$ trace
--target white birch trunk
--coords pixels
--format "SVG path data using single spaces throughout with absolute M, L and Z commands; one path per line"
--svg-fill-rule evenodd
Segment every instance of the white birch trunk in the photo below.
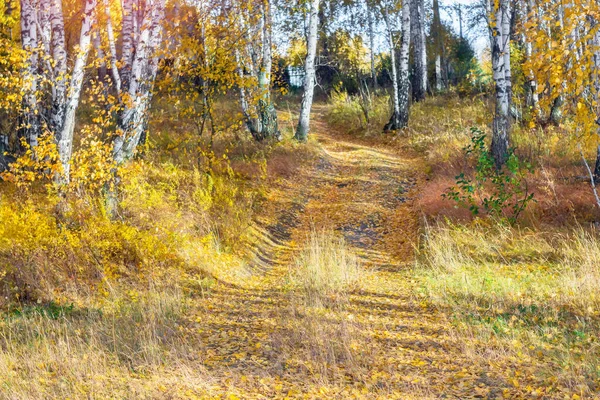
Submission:
M 129 80 L 131 75 L 131 71 L 133 59 L 134 47 L 134 0 L 122 0 L 122 30 L 121 34 L 122 46 L 121 58 L 122 68 L 121 78 L 123 87 L 127 87 L 129 84 Z
M 402 7 L 402 35 L 400 47 L 399 68 L 399 76 L 398 78 L 399 92 L 398 96 L 399 100 L 399 126 L 395 127 L 398 129 L 402 129 L 408 126 L 409 116 L 409 95 L 410 91 L 409 72 L 409 59 L 411 32 L 411 14 L 410 9 L 412 0 L 403 0 Z
M 149 107 L 153 85 L 158 69 L 159 59 L 156 53 L 162 41 L 162 24 L 164 17 L 164 0 L 154 0 L 146 4 L 146 14 L 143 20 L 135 48 L 135 52 L 131 66 L 131 74 L 127 91 L 128 98 L 124 100 L 123 109 L 119 120 L 120 134 L 115 136 L 113 143 L 113 156 L 117 165 L 132 158 L 147 126 L 147 111 Z M 125 64 L 122 78 L 127 68 Z
M 442 74 L 442 63 L 443 43 L 441 21 L 439 6 L 439 0 L 433 0 L 433 16 L 432 35 L 434 35 L 435 63 L 436 91 L 441 92 L 444 88 L 444 84 Z
M 118 96 L 120 97 L 121 93 L 121 77 L 118 68 L 118 59 L 116 47 L 116 43 L 112 21 L 110 9 L 110 4 L 108 0 L 103 0 L 106 19 L 106 26 L 110 56 L 110 63 L 111 77 L 113 81 L 114 86 Z
M 443 88 L 442 81 L 442 72 L 441 67 L 442 69 L 441 62 L 441 56 L 438 52 L 436 55 L 435 64 L 436 87 L 436 91 L 440 92 Z
M 493 42 L 492 43 L 492 57 L 493 77 L 495 82 L 496 100 L 496 107 L 493 125 L 493 130 L 491 152 L 496 164 L 496 168 L 501 168 L 505 164 L 508 157 L 509 145 L 510 117 L 511 96 L 512 92 L 511 87 L 510 54 L 510 25 L 511 11 L 510 0 L 500 0 L 497 6 L 494 6 L 494 19 L 495 23 L 491 25 Z
M 381 11 L 386 27 L 387 34 L 390 47 L 390 52 L 392 80 L 392 100 L 393 112 L 389 122 L 384 128 L 384 131 L 396 130 L 400 123 L 399 119 L 400 113 L 399 85 L 396 58 L 396 49 L 395 51 L 396 44 L 394 38 L 393 29 L 388 12 L 387 8 L 382 7 Z
M 117 167 L 129 160 L 134 156 L 138 146 L 145 136 L 148 122 L 148 111 L 152 97 L 152 90 L 158 72 L 159 58 L 157 52 L 161 46 L 163 34 L 162 30 L 165 2 L 164 0 L 149 0 L 145 6 L 145 16 L 141 22 L 140 30 L 136 33 L 136 16 L 132 13 L 133 18 L 123 25 L 123 35 L 138 39 L 134 42 L 124 45 L 122 57 L 125 62 L 120 75 L 123 94 L 121 98 L 123 109 L 118 121 L 119 131 L 113 139 L 113 158 Z M 112 217 L 116 214 L 118 203 L 118 187 L 120 182 L 117 169 L 113 169 L 113 181 L 107 186 L 107 211 Z M 135 47 L 135 54 L 131 54 L 131 62 L 129 66 L 127 53 Z
M 262 21 L 261 44 L 262 56 L 258 76 L 258 89 L 260 92 L 260 99 L 257 105 L 257 117 L 254 129 L 250 129 L 255 139 L 260 141 L 265 139 L 272 138 L 281 139 L 277 121 L 277 113 L 271 101 L 271 94 L 270 90 L 272 74 L 272 5 L 270 0 L 263 0 L 262 7 Z
M 414 51 L 415 75 L 415 84 L 413 90 L 413 96 L 416 101 L 421 101 L 425 99 L 427 91 L 427 83 L 428 79 L 427 70 L 427 54 L 426 45 L 425 22 L 424 0 L 412 0 L 412 6 L 413 14 L 411 18 L 411 25 L 413 28 L 412 37 L 414 41 L 413 47 Z
M 33 148 L 38 145 L 38 139 L 40 132 L 40 123 L 37 93 L 38 89 L 38 79 L 37 72 L 39 59 L 38 52 L 38 32 L 37 28 L 38 24 L 36 6 L 34 0 L 21 0 L 21 35 L 22 47 L 27 55 L 26 66 L 23 72 L 25 83 L 25 94 L 23 99 L 22 126 L 22 132 L 29 145 Z
M 311 0 L 310 5 L 309 23 L 307 47 L 307 55 L 305 63 L 304 90 L 301 107 L 299 121 L 295 136 L 296 139 L 303 142 L 307 140 L 310 129 L 310 115 L 312 107 L 316 77 L 315 60 L 316 56 L 318 29 L 318 16 L 320 4 L 320 0 Z
M 528 87 L 529 92 L 528 96 L 530 100 L 530 104 L 529 105 L 537 118 L 541 118 L 541 111 L 539 105 L 539 98 L 537 80 L 532 69 L 528 73 Z M 533 57 L 533 46 L 531 40 L 527 37 L 527 33 L 524 33 L 524 37 L 526 58 L 530 61 Z M 534 5 L 533 0 L 527 0 L 527 9 L 525 14 L 526 18 L 525 22 L 527 23 L 529 19 L 533 14 L 534 9 Z
M 65 39 L 64 20 L 62 6 L 62 0 L 51 0 L 50 9 L 50 22 L 52 33 L 51 45 L 52 49 L 52 57 L 54 64 L 54 85 L 50 123 L 50 128 L 56 135 L 61 132 L 65 118 L 65 112 L 67 80 L 67 54 L 65 44 Z
M 75 125 L 75 115 L 80 99 L 84 75 L 84 71 L 91 45 L 91 39 L 92 31 L 95 20 L 95 9 L 97 4 L 97 0 L 86 0 L 84 9 L 82 25 L 80 35 L 78 53 L 75 59 L 69 87 L 68 97 L 66 102 L 64 122 L 58 140 L 58 150 L 60 159 L 63 169 L 63 173 L 58 182 L 63 184 L 69 182 L 70 169 L 70 165 L 73 143 L 73 137 Z
M 592 75 L 593 79 L 593 85 L 590 89 L 592 93 L 592 97 L 593 101 L 596 105 L 595 109 L 596 117 L 597 132 L 600 136 L 600 60 L 600 31 L 596 30 L 596 32 L 592 38 L 590 43 L 593 50 L 593 57 L 592 61 L 593 69 Z M 595 166 L 593 174 L 594 182 L 593 182 L 596 186 L 600 181 L 600 145 L 598 145 Z M 591 26 L 597 25 L 598 23 L 593 17 L 589 17 Z
M 50 0 L 39 0 L 38 15 L 38 26 L 39 36 L 41 40 L 43 47 L 45 56 L 50 56 L 51 27 L 49 20 L 50 16 L 49 14 L 51 6 Z

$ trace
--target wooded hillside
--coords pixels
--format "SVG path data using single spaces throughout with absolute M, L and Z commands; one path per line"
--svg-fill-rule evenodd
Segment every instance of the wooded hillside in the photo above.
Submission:
M 589 0 L 0 0 L 0 399 L 278 399 L 599 398 L 600 389 L 600 194 L 600 2 Z

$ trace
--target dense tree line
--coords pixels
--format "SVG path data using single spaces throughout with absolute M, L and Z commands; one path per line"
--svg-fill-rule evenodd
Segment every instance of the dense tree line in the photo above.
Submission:
M 410 104 L 465 83 L 480 68 L 463 30 L 463 23 L 470 30 L 482 25 L 489 35 L 492 89 L 495 107 L 492 129 L 491 152 L 499 169 L 506 161 L 511 148 L 510 131 L 514 119 L 523 117 L 514 108 L 513 65 L 527 82 L 523 92 L 529 116 L 541 123 L 559 123 L 568 117 L 588 136 L 598 128 L 599 58 L 598 5 L 592 1 L 514 0 L 481 0 L 463 8 L 459 5 L 449 8 L 436 0 L 362 0 L 338 2 L 330 0 L 293 1 L 257 0 L 251 1 L 227 0 L 218 2 L 147 0 L 87 0 L 83 2 L 60 0 L 3 0 L 1 26 L 3 45 L 21 51 L 2 53 L 2 113 L 13 122 L 2 126 L 3 167 L 28 145 L 34 155 L 41 135 L 53 136 L 61 166 L 54 175 L 57 185 L 68 185 L 78 111 L 85 89 L 100 84 L 108 113 L 114 120 L 110 137 L 114 177 L 108 186 L 116 190 L 119 166 L 134 156 L 148 134 L 148 117 L 158 76 L 169 68 L 179 70 L 172 76 L 195 75 L 187 89 L 200 93 L 202 129 L 211 121 L 211 97 L 236 90 L 245 127 L 257 141 L 282 138 L 272 93 L 275 57 L 286 58 L 273 44 L 281 37 L 291 38 L 288 59 L 296 55 L 304 70 L 301 102 L 295 138 L 304 142 L 310 133 L 310 114 L 317 84 L 327 76 L 340 76 L 346 90 L 377 92 L 382 87 L 390 92 L 391 116 L 383 131 L 398 131 L 409 125 Z M 442 20 L 443 11 L 457 14 L 461 26 L 458 34 Z M 600 179 L 600 147 L 593 177 Z M 511 56 L 514 51 L 525 54 L 519 62 Z M 74 15 L 63 12 L 74 9 Z

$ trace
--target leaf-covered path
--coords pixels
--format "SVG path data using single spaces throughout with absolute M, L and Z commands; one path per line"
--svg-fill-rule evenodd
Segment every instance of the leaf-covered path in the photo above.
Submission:
M 313 126 L 319 145 L 317 162 L 300 170 L 300 174 L 278 184 L 270 193 L 266 208 L 257 222 L 253 265 L 243 287 L 218 285 L 200 298 L 188 330 L 204 348 L 194 350 L 206 368 L 207 393 L 224 398 L 405 398 L 476 397 L 502 394 L 493 390 L 485 372 L 472 365 L 449 326 L 447 318 L 418 296 L 415 283 L 410 278 L 415 244 L 418 239 L 418 217 L 412 202 L 418 191 L 420 159 L 392 152 L 330 133 L 319 117 Z M 306 242 L 311 229 L 337 231 L 361 258 L 369 272 L 359 291 L 350 294 L 346 302 L 319 311 L 298 307 L 288 281 L 294 255 Z

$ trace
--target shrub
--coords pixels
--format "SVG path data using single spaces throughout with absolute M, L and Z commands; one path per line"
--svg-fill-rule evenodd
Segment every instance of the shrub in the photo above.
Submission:
M 456 176 L 456 186 L 449 188 L 443 197 L 455 201 L 458 205 L 469 208 L 473 215 L 479 215 L 482 208 L 486 214 L 496 217 L 502 217 L 507 219 L 511 222 L 515 222 L 528 205 L 534 199 L 534 194 L 529 192 L 526 175 L 533 172 L 532 166 L 528 163 L 521 162 L 513 150 L 509 150 L 509 156 L 504 168 L 500 170 L 496 168 L 492 157 L 488 150 L 485 142 L 486 134 L 477 128 L 472 128 L 471 143 L 464 148 L 465 158 L 475 160 L 474 176 L 468 176 L 463 172 Z
M 327 120 L 329 124 L 337 128 L 353 134 L 360 133 L 364 133 L 381 132 L 390 114 L 390 110 L 389 97 L 370 93 L 364 93 L 357 95 L 350 95 L 345 92 L 334 91 L 331 96 L 331 104 L 327 114 Z

